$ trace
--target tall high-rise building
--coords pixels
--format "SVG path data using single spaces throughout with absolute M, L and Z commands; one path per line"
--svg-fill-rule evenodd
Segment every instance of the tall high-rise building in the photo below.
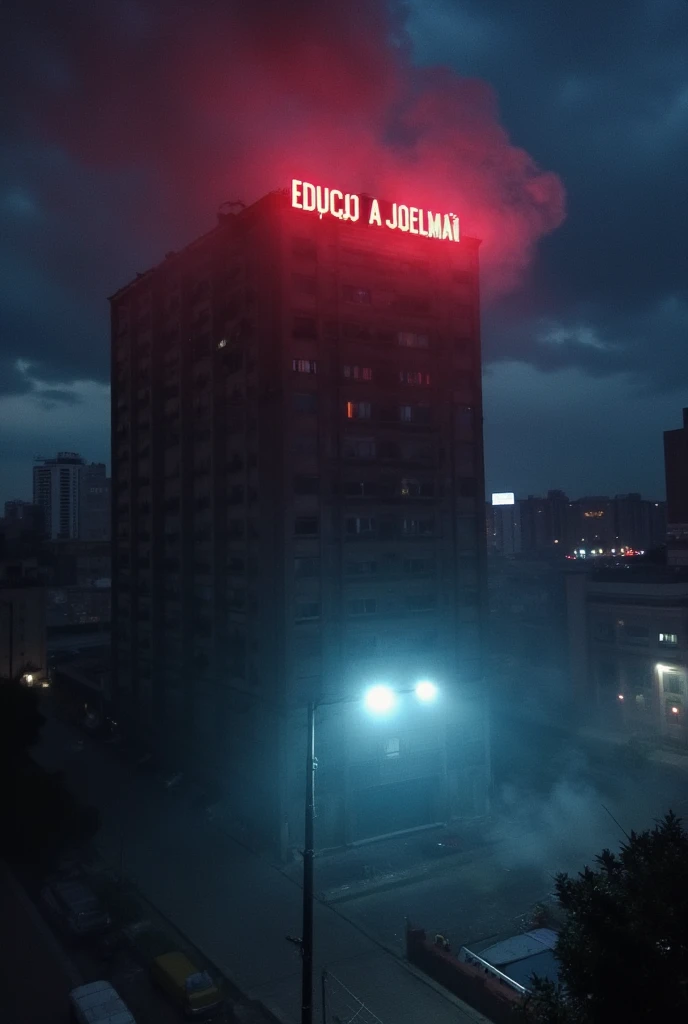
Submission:
M 111 496 L 111 480 L 107 477 L 105 464 L 99 463 L 83 465 L 80 475 L 79 510 L 79 539 L 83 541 L 102 542 L 110 540 Z
M 521 548 L 520 523 L 520 504 L 516 504 L 514 492 L 492 493 L 492 502 L 487 511 L 488 517 L 488 551 L 492 553 L 507 556 L 511 556 L 520 552 Z
M 118 712 L 152 747 L 225 781 L 240 816 L 283 849 L 300 844 L 306 706 L 317 701 L 318 845 L 328 846 L 484 811 L 490 775 L 479 641 L 486 598 L 478 241 L 459 237 L 455 219 L 295 182 L 290 192 L 273 192 L 246 209 L 222 215 L 215 229 L 122 288 L 112 297 L 113 675 Z M 359 699 L 367 687 L 382 682 L 402 691 L 393 713 L 369 716 Z M 440 690 L 436 704 L 422 707 L 408 691 L 420 680 L 432 680 Z
M 45 537 L 55 540 L 77 539 L 79 529 L 79 511 L 80 473 L 85 460 L 74 452 L 59 452 L 55 458 L 39 459 L 33 469 L 33 502 L 43 508 Z
M 87 463 L 79 454 L 71 452 L 59 452 L 55 458 L 39 459 L 33 469 L 33 502 L 42 509 L 44 535 L 50 540 L 68 540 L 107 541 L 110 537 L 110 517 L 111 507 L 110 480 L 107 476 L 105 463 Z
M 664 451 L 667 515 L 667 543 L 668 561 L 674 564 L 688 565 L 688 408 L 683 408 L 683 427 L 664 432 Z

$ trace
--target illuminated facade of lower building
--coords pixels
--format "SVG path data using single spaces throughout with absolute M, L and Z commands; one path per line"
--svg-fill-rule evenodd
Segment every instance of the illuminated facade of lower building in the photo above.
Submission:
M 489 785 L 488 737 L 481 669 L 481 635 L 485 604 L 485 548 L 478 245 L 421 209 L 393 208 L 400 230 L 377 223 L 369 200 L 370 218 L 347 222 L 332 199 L 333 217 L 298 207 L 293 191 L 270 194 L 247 209 L 222 215 L 216 228 L 112 296 L 113 687 L 119 714 L 147 745 L 224 782 L 241 818 L 283 852 L 300 844 L 306 705 L 310 701 L 352 700 L 317 711 L 318 846 L 329 846 L 485 812 Z M 394 714 L 374 720 L 357 701 L 368 685 L 382 682 L 404 691 L 421 679 L 433 680 L 441 694 L 435 707 L 421 708 L 404 694 Z
M 688 710 L 688 570 L 638 564 L 622 568 L 603 569 L 589 573 L 572 573 L 567 576 L 567 593 L 571 678 L 579 707 L 605 726 L 633 734 L 661 737 L 684 743 L 688 740 L 686 717 Z

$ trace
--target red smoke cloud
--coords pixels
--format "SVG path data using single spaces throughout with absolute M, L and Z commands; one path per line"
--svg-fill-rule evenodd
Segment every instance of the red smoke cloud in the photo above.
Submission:
M 47 0 L 44 12 L 34 3 L 35 18 L 22 17 L 24 38 L 35 56 L 29 66 L 50 65 L 54 84 L 44 88 L 32 81 L 24 91 L 41 112 L 38 127 L 88 166 L 110 169 L 145 168 L 155 197 L 151 215 L 189 232 L 209 225 L 220 201 L 239 197 L 248 202 L 296 177 L 420 206 L 452 210 L 460 216 L 462 233 L 483 238 L 481 256 L 489 291 L 505 290 L 516 285 L 539 237 L 557 227 L 564 217 L 564 193 L 557 176 L 540 170 L 526 152 L 512 145 L 499 123 L 494 94 L 486 83 L 465 79 L 448 68 L 414 68 L 403 22 L 403 5 L 374 0 L 232 0 L 223 4 L 206 0 L 152 0 L 72 3 L 66 8 Z

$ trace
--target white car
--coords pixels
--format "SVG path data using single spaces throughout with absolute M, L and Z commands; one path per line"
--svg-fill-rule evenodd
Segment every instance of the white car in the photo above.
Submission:
M 72 1017 L 76 1024 L 136 1024 L 134 1017 L 113 986 L 108 982 L 103 980 L 80 986 L 72 990 L 70 994 L 70 1005 Z

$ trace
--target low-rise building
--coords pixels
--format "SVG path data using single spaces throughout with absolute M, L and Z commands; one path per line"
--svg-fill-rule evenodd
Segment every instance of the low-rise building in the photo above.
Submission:
M 652 735 L 685 743 L 688 738 L 685 718 L 688 706 L 688 569 L 638 564 L 586 573 L 571 573 L 567 578 L 567 603 L 571 678 L 579 707 L 588 712 L 601 724 L 633 734 Z

